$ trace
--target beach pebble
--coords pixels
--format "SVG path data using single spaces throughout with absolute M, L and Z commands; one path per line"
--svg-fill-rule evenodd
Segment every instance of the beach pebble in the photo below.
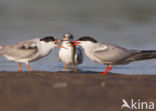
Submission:
M 105 82 L 101 82 L 101 86 L 104 87 L 106 85 Z
M 52 86 L 55 88 L 66 88 L 68 86 L 67 83 L 56 83 Z

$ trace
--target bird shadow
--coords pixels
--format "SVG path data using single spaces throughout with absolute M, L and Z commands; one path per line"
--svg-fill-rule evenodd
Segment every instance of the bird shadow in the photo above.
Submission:
M 71 68 L 67 70 L 61 70 L 57 72 L 65 73 L 69 73 L 72 74 L 70 73 L 75 74 L 93 74 L 97 75 L 98 74 L 102 75 L 103 72 L 93 71 L 84 71 L 80 69 L 73 69 Z M 120 73 L 115 73 L 109 72 L 108 74 L 115 75 Z M 105 75 L 104 73 L 103 75 Z M 106 75 L 107 75 L 107 74 L 106 73 Z

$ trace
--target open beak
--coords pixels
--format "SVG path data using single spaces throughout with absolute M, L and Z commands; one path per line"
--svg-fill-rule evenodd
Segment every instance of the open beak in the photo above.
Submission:
M 58 44 L 59 43 L 63 42 L 63 40 L 56 40 L 55 43 L 58 47 L 67 49 L 67 48 L 63 46 Z
M 72 44 L 68 46 L 75 46 L 80 45 L 80 42 L 76 41 L 72 41 L 71 43 Z

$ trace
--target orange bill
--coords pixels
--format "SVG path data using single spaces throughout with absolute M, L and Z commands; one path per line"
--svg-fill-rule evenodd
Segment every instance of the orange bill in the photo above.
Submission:
M 66 47 L 56 44 L 58 45 L 56 46 L 67 49 Z

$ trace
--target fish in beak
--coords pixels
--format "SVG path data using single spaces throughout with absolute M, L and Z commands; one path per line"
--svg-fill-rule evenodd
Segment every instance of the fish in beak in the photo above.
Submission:
M 70 42 L 70 45 L 68 46 L 75 46 L 80 45 L 80 42 L 79 42 L 75 40 L 75 41 Z

